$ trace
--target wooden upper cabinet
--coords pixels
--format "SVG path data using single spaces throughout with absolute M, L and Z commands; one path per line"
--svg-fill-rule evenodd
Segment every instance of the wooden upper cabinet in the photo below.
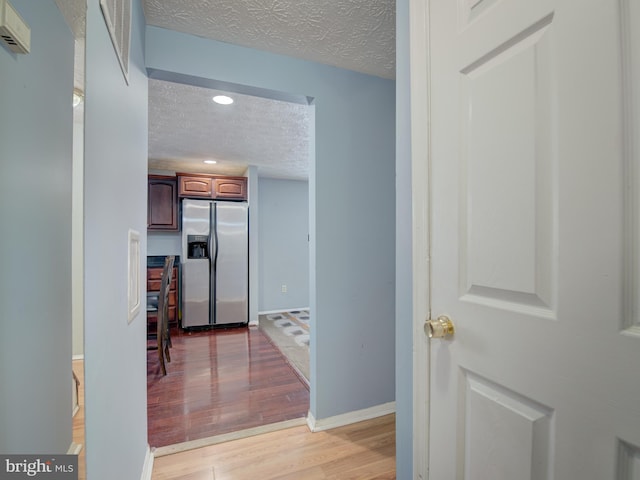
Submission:
M 181 197 L 188 197 L 205 198 L 221 200 L 247 201 L 247 178 L 215 175 L 199 174 L 177 173 L 178 181 L 178 195 Z
M 179 227 L 178 220 L 178 203 L 176 178 L 172 177 L 156 175 L 148 175 L 148 230 L 173 231 L 178 231 Z
M 221 177 L 213 179 L 214 185 L 214 192 L 213 199 L 247 200 L 247 179 L 244 177 Z
M 203 176 L 188 176 L 178 175 L 179 185 L 179 195 L 182 197 L 199 197 L 212 198 L 212 178 Z

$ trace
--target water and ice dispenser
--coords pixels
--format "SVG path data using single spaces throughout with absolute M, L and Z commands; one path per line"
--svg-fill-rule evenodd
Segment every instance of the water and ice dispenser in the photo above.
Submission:
M 191 259 L 209 258 L 208 243 L 208 236 L 204 235 L 187 235 L 187 248 L 188 246 L 187 255 L 190 260 Z

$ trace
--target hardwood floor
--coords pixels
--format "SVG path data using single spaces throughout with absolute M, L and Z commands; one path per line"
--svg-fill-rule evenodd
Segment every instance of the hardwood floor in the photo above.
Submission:
M 157 458 L 154 462 L 152 480 L 180 479 L 185 480 L 235 480 L 258 479 L 262 480 L 277 479 L 331 480 L 346 479 L 395 479 L 395 415 L 387 416 L 323 432 L 311 433 L 306 426 L 302 426 L 251 437 Z
M 303 417 L 307 415 L 309 404 L 309 392 L 280 353 L 258 329 L 253 327 L 238 327 L 187 333 L 176 330 L 172 331 L 171 362 L 167 364 L 167 375 L 162 377 L 156 351 L 148 351 L 147 358 L 148 435 L 150 447 L 159 447 L 197 440 L 236 431 Z
M 82 450 L 79 452 L 78 459 L 78 480 L 86 480 L 86 471 L 85 454 L 86 450 L 85 445 L 85 427 L 84 386 L 84 360 L 72 360 L 72 368 L 79 380 L 78 397 L 78 404 L 79 408 L 72 421 L 72 439 L 75 444 L 82 446 Z

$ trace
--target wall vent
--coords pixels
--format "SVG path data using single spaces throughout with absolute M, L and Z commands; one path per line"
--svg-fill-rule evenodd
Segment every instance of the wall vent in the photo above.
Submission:
M 6 0 L 0 0 L 0 37 L 10 50 L 16 53 L 26 54 L 30 52 L 30 47 L 31 33 L 30 28 L 10 3 Z
M 130 44 L 131 20 L 131 0 L 100 0 L 100 4 L 107 28 L 109 33 L 118 59 L 126 81 L 128 83 Z

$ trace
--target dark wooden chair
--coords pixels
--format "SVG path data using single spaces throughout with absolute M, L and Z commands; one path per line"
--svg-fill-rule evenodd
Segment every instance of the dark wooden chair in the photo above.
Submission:
M 171 362 L 170 353 L 171 341 L 169 332 L 168 311 L 169 295 L 170 285 L 172 281 L 173 269 L 175 258 L 174 256 L 166 256 L 158 295 L 157 310 L 157 319 L 155 332 L 148 332 L 147 337 L 147 350 L 157 350 L 160 364 L 163 375 L 166 375 L 166 362 Z M 156 340 L 155 344 L 149 344 L 149 340 Z

